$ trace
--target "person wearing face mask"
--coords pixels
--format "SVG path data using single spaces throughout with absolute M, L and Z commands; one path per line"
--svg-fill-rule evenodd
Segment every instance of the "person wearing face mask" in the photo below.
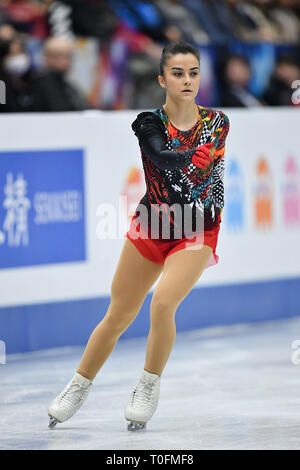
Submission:
M 33 87 L 34 73 L 31 67 L 31 63 L 30 58 L 23 44 L 19 38 L 16 37 L 11 40 L 0 39 L 0 78 L 5 84 L 6 92 L 5 103 L 0 105 L 0 112 L 27 112 L 34 111 L 35 106 L 34 101 Z
M 4 65 L 6 71 L 12 76 L 18 77 L 23 75 L 27 72 L 30 67 L 30 60 L 27 54 L 23 53 L 19 53 L 11 56 L 6 59 Z
M 71 67 L 73 48 L 72 42 L 62 37 L 51 37 L 45 42 L 44 49 L 44 68 L 38 73 L 34 83 L 35 105 L 35 110 L 41 112 L 79 111 L 92 108 L 85 98 L 66 78 L 66 76 Z

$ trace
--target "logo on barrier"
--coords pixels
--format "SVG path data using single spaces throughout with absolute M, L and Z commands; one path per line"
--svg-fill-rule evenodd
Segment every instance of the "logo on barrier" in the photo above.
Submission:
M 0 268 L 85 260 L 84 190 L 83 185 L 83 150 L 61 150 L 59 151 L 40 151 L 0 153 L 1 168 L 0 181 Z
M 0 364 L 6 364 L 6 345 L 4 341 L 0 340 Z
M 7 245 L 10 247 L 14 246 L 28 245 L 28 219 L 27 214 L 31 205 L 30 201 L 26 196 L 26 189 L 27 183 L 24 179 L 22 174 L 18 174 L 16 179 L 14 182 L 12 173 L 6 173 L 6 184 L 4 187 L 5 198 L 3 202 L 3 207 L 5 211 L 5 216 L 2 229 L 4 231 L 0 231 L 0 244 L 4 244 L 7 239 Z

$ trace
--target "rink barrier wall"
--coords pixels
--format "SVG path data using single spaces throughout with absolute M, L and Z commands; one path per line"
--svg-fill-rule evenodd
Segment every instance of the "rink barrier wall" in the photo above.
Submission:
M 5 341 L 7 354 L 63 346 L 84 344 L 108 308 L 111 285 L 130 219 L 122 197 L 135 207 L 146 190 L 139 145 L 130 125 L 140 111 L 89 111 L 77 113 L 35 113 L 0 115 L 1 138 L 0 147 L 0 340 Z M 225 164 L 225 204 L 216 252 L 220 263 L 205 270 L 178 309 L 176 321 L 178 331 L 211 326 L 270 320 L 300 315 L 300 191 L 299 108 L 223 109 L 230 119 L 230 131 L 226 141 Z M 147 296 L 139 315 L 121 338 L 147 335 L 149 328 L 149 305 L 155 284 Z M 116 209 L 118 234 L 116 238 L 103 239 L 99 237 L 103 205 Z M 17 191 L 18 218 L 9 210 L 13 188 Z
M 194 288 L 180 305 L 176 313 L 176 321 L 177 331 L 181 332 L 199 328 L 276 320 L 300 315 L 299 293 L 300 289 L 300 278 L 273 281 L 248 283 L 211 287 Z M 7 354 L 25 352 L 60 347 L 85 344 L 94 328 L 104 316 L 109 304 L 109 298 L 98 298 L 45 304 L 0 308 L 0 323 L 1 339 L 7 344 Z M 149 294 L 135 320 L 119 339 L 147 336 L 149 329 L 149 311 L 152 294 Z

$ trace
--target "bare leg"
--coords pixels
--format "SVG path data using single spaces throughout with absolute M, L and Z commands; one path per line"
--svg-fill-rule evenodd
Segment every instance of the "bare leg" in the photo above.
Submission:
M 148 339 L 146 357 L 144 369 L 151 373 L 161 375 L 168 359 L 174 343 L 176 335 L 175 314 L 178 307 L 181 302 L 188 294 L 201 275 L 206 266 L 212 251 L 211 247 L 204 245 L 201 249 L 192 251 L 188 250 L 180 250 L 170 255 L 165 262 L 163 274 L 156 287 L 152 298 L 150 314 L 151 324 Z
M 131 241 L 126 238 L 114 276 L 111 287 L 111 299 L 110 304 L 105 316 L 92 333 L 90 337 L 78 368 L 77 372 L 88 379 L 93 380 L 97 373 L 113 350 L 120 336 L 128 327 L 133 322 L 139 311 L 149 290 L 158 278 L 163 269 L 162 265 L 152 262 L 143 257 Z

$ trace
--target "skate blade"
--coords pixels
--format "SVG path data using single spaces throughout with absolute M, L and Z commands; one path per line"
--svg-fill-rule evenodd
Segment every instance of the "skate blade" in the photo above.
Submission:
M 127 427 L 128 431 L 135 431 L 139 430 L 147 428 L 146 427 L 146 422 L 140 422 L 130 421 Z
M 56 425 L 59 421 L 58 420 L 54 418 L 49 415 L 50 417 L 50 419 L 48 427 L 50 429 L 54 429 Z

